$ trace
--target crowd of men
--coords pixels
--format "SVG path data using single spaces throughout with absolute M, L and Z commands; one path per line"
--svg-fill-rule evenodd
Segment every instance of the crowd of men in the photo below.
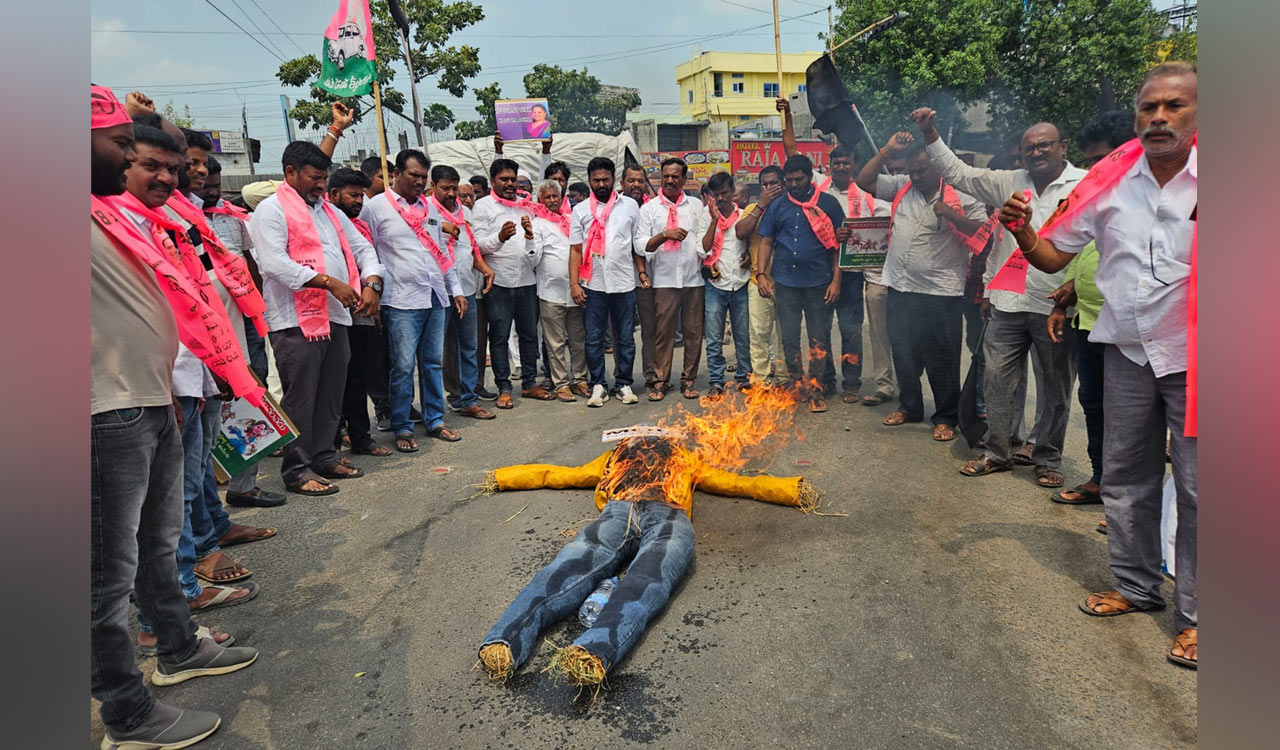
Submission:
M 861 165 L 846 145 L 832 149 L 826 175 L 796 150 L 789 109 L 781 98 L 788 158 L 746 181 L 718 172 L 698 191 L 687 189 L 689 167 L 677 157 L 663 161 L 656 190 L 642 166 L 594 157 L 579 179 L 544 146 L 540 181 L 497 151 L 486 176 L 463 176 L 416 149 L 334 170 L 331 156 L 353 117 L 340 103 L 321 143 L 293 142 L 283 152 L 284 181 L 246 189 L 234 204 L 223 197 L 220 167 L 207 137 L 162 120 L 146 96 L 92 88 L 93 514 L 93 694 L 101 701 L 108 746 L 178 747 L 214 732 L 218 716 L 157 703 L 143 686 L 128 625 L 131 596 L 138 610 L 140 652 L 157 655 L 156 686 L 242 669 L 258 652 L 191 618 L 255 598 L 251 572 L 223 550 L 277 533 L 232 522 L 224 507 L 278 507 L 287 497 L 258 488 L 256 467 L 230 478 L 222 500 L 211 454 L 225 399 L 258 399 L 273 368 L 298 437 L 282 450 L 281 477 L 289 493 L 323 497 L 366 472 L 347 457 L 418 452 L 417 421 L 431 439 L 461 440 L 445 416 L 490 420 L 526 401 L 637 404 L 636 327 L 645 399 L 720 397 L 730 388 L 793 386 L 815 414 L 828 411 L 828 398 L 872 407 L 898 400 L 884 427 L 930 420 L 934 441 L 954 440 L 961 414 L 961 344 L 979 369 L 976 416 L 986 424 L 981 454 L 958 468 L 970 478 L 1028 465 L 1056 503 L 1103 503 L 1115 587 L 1080 604 L 1088 615 L 1111 616 L 1163 608 L 1160 528 L 1167 436 L 1178 500 L 1173 662 L 1196 666 L 1196 451 L 1187 373 L 1194 363 L 1194 279 L 1196 80 L 1194 68 L 1170 62 L 1151 71 L 1137 95 L 1135 114 L 1108 112 L 1073 137 L 1088 161 L 1082 168 L 1066 160 L 1072 135 L 1044 121 L 1026 129 L 1008 169 L 975 168 L 951 151 L 935 129 L 932 109 L 912 112 L 918 135 L 900 131 Z M 888 217 L 893 226 L 883 268 L 840 268 L 838 247 L 851 235 L 845 218 Z M 1091 477 L 1067 490 L 1061 456 L 1076 378 L 1088 433 Z M 1084 166 L 1126 152 L 1132 166 L 1094 196 Z M 996 275 L 1023 257 L 1029 264 L 1024 292 L 987 289 Z M 1037 390 L 1031 431 L 1024 423 L 1028 358 Z M 705 341 L 708 393 L 696 387 Z M 926 416 L 921 377 L 927 374 L 934 410 Z M 869 383 L 863 383 L 864 321 L 869 343 Z M 373 435 L 391 432 L 390 448 Z

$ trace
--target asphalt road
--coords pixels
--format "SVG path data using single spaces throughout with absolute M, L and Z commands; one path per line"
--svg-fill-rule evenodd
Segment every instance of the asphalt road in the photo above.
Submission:
M 799 414 L 804 439 L 787 441 L 770 469 L 775 474 L 804 474 L 822 490 L 824 508 L 848 517 L 817 516 L 751 501 L 696 494 L 697 558 L 681 589 L 595 699 L 541 673 L 551 651 L 546 644 L 506 686 L 492 684 L 474 667 L 480 638 L 517 592 L 595 513 L 588 491 L 542 491 L 469 498 L 488 468 L 533 461 L 579 464 L 599 455 L 601 430 L 651 420 L 673 405 L 667 402 L 632 406 L 524 402 L 490 422 L 451 419 L 465 439 L 452 445 L 419 436 L 422 453 L 356 461 L 370 472 L 330 498 L 292 497 L 283 508 L 234 512 L 238 522 L 279 527 L 277 538 L 231 549 L 262 588 L 257 600 L 201 618 L 261 650 L 261 660 L 242 672 L 152 690 L 166 702 L 220 712 L 225 725 L 199 748 L 274 750 L 317 748 L 830 748 L 1158 748 L 1195 746 L 1197 721 L 1196 676 L 1164 659 L 1173 635 L 1171 611 L 1105 619 L 1085 617 L 1076 607 L 1089 592 L 1110 587 L 1104 537 L 1094 532 L 1101 506 L 1067 507 L 1051 503 L 1029 468 L 972 480 L 956 472 L 969 453 L 961 440 L 935 444 L 923 424 L 884 429 L 878 421 L 894 407 L 833 404 L 826 415 Z M 1070 484 L 1087 478 L 1083 418 L 1075 413 L 1067 440 L 1065 472 Z M 551 643 L 568 644 L 580 630 L 575 620 L 544 634 Z M 260 484 L 279 492 L 278 460 L 266 461 Z M 94 710 L 92 748 L 102 738 Z

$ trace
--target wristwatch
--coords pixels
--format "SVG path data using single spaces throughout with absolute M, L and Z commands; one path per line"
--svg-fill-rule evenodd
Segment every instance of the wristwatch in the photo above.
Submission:
M 380 296 L 383 291 L 383 283 L 380 281 L 372 281 L 367 283 L 367 286 Z

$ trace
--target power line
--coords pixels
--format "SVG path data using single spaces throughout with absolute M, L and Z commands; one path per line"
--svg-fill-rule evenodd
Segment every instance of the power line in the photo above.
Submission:
M 259 40 L 248 32 L 233 19 L 218 7 L 210 0 L 204 0 L 208 5 L 216 11 L 257 44 L 282 63 L 285 62 L 284 58 L 269 48 Z
M 597 39 L 601 38 L 599 34 L 474 34 L 460 32 L 449 38 L 463 41 L 474 39 Z M 156 29 L 125 29 L 91 28 L 91 32 L 98 33 L 161 35 L 236 35 L 240 32 L 221 30 Z M 262 32 L 262 36 L 288 36 L 292 44 L 292 37 L 314 38 L 317 33 L 287 32 Z M 638 38 L 649 39 L 654 38 L 655 34 L 609 34 L 609 38 Z M 705 35 L 699 34 L 662 34 L 667 38 L 679 38 L 695 40 Z M 771 36 L 771 34 L 753 34 L 752 36 Z M 299 51 L 304 55 L 309 53 L 299 47 Z M 803 32 L 793 32 L 797 35 Z
M 276 29 L 289 39 L 290 43 L 303 55 L 307 54 L 293 39 L 291 35 L 285 34 L 281 28 L 269 14 L 260 6 L 256 0 L 249 0 Z
M 265 36 L 261 29 L 257 24 L 242 7 L 237 0 L 231 0 L 233 4 L 241 12 L 254 28 L 264 39 L 267 42 L 283 57 L 283 51 L 271 40 Z

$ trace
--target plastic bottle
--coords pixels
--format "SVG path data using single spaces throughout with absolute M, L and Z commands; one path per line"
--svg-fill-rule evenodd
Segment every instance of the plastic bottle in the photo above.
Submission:
M 603 581 L 600 585 L 583 603 L 578 614 L 578 619 L 584 627 L 590 628 L 597 619 L 604 606 L 620 582 L 616 576 Z

